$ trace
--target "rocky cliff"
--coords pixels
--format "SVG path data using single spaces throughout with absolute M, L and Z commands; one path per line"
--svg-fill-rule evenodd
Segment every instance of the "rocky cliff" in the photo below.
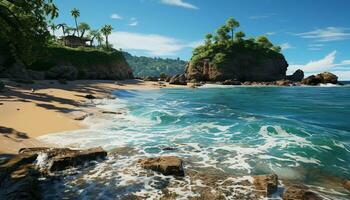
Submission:
M 212 59 L 203 59 L 196 62 L 190 61 L 187 66 L 186 71 L 186 75 L 188 80 L 205 81 L 224 81 L 229 79 L 233 79 L 241 81 L 272 81 L 284 79 L 286 75 L 288 64 L 283 55 L 279 53 L 275 52 L 271 52 L 274 56 L 268 55 L 259 55 L 253 51 L 235 51 L 227 55 L 227 61 L 219 66 L 214 63 Z

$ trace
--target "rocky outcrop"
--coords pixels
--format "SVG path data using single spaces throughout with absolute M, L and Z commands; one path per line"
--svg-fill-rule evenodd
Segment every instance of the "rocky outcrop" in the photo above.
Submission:
M 169 81 L 169 84 L 180 85 L 187 85 L 187 79 L 185 74 L 180 74 L 182 75 L 176 75 L 172 77 Z
M 254 178 L 253 184 L 258 191 L 262 191 L 264 196 L 268 196 L 276 192 L 278 187 L 278 176 L 275 174 L 272 174 L 268 175 L 264 175 L 256 176 L 252 177 Z
M 0 92 L 4 90 L 5 89 L 5 85 L 1 80 L 0 82 Z
M 241 82 L 236 80 L 228 79 L 230 80 L 224 80 L 226 81 L 222 82 L 222 85 L 241 85 Z
M 308 187 L 301 185 L 294 185 L 287 188 L 283 195 L 283 200 L 322 200 L 322 198 L 318 196 L 318 195 L 311 191 L 310 191 Z
M 329 72 L 324 72 L 316 75 L 312 75 L 302 80 L 301 83 L 305 85 L 312 85 L 325 84 L 329 83 L 334 84 L 338 84 L 338 77 L 335 75 Z
M 75 67 L 71 65 L 58 65 L 49 69 L 45 74 L 45 78 L 50 79 L 59 79 L 74 80 L 78 78 L 78 69 Z
M 26 68 L 23 64 L 17 63 L 15 63 L 10 67 L 4 70 L 0 75 L 0 77 L 9 78 L 17 82 L 27 84 L 33 83 L 32 78 L 29 74 Z
M 101 79 L 114 80 L 118 80 L 129 79 L 134 78 L 133 75 L 132 71 L 129 65 L 125 62 L 120 62 L 122 63 L 111 63 L 91 65 L 84 66 L 83 68 L 78 68 L 79 72 L 78 79 Z
M 347 188 L 345 189 L 350 190 L 350 180 L 344 180 L 343 183 L 344 188 Z
M 253 51 L 248 51 L 242 52 L 236 51 L 238 52 L 232 52 L 226 63 L 221 66 L 216 66 L 212 60 L 206 59 L 194 62 L 189 62 L 186 69 L 186 75 L 189 80 L 194 79 L 198 81 L 224 81 L 230 79 L 235 79 L 241 81 L 272 81 L 284 79 L 286 75 L 286 71 L 288 66 L 287 62 L 282 54 L 276 54 L 274 57 L 268 56 L 264 57 L 260 55 L 258 59 Z
M 0 199 L 14 200 L 21 199 L 27 200 L 36 199 L 41 199 L 41 188 L 39 185 L 39 178 L 44 175 L 47 179 L 51 177 L 51 173 L 56 171 L 74 167 L 81 166 L 90 161 L 106 157 L 107 153 L 101 148 L 97 148 L 85 150 L 74 150 L 66 148 L 26 148 L 20 150 L 19 154 L 13 157 L 0 166 Z
M 184 176 L 183 161 L 179 157 L 173 156 L 162 156 L 164 157 L 142 159 L 138 161 L 140 162 L 139 163 L 143 168 L 148 169 L 159 172 L 165 175 Z
M 277 80 L 279 81 L 275 81 L 275 85 L 278 86 L 293 86 L 293 82 L 289 80 Z
M 304 77 L 304 72 L 300 69 L 299 69 L 295 71 L 292 75 L 286 76 L 286 79 L 291 81 L 298 82 L 302 81 Z

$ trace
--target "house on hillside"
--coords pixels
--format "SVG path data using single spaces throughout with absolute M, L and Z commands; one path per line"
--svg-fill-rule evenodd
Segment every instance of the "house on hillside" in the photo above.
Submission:
M 68 35 L 70 36 L 63 36 L 61 39 L 62 43 L 66 46 L 73 47 L 73 48 L 80 47 L 84 47 L 91 46 L 92 44 L 92 40 L 88 38 L 83 38 L 72 35 Z

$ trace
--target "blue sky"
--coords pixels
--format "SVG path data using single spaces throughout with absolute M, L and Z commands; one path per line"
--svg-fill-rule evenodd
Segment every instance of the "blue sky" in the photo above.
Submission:
M 273 43 L 283 47 L 283 52 L 290 66 L 288 72 L 290 73 L 299 68 L 303 69 L 307 75 L 324 71 L 334 71 L 342 80 L 350 80 L 350 0 L 344 0 L 225 0 L 98 0 L 56 0 L 55 2 L 60 10 L 60 16 L 54 23 L 65 22 L 73 27 L 74 21 L 70 14 L 71 8 L 79 8 L 81 15 L 77 21 L 89 23 L 95 30 L 106 24 L 111 24 L 114 28 L 110 39 L 115 48 L 121 48 L 135 55 L 155 56 L 175 58 L 179 57 L 185 60 L 190 59 L 192 50 L 196 45 L 201 43 L 205 34 L 214 31 L 221 25 L 225 23 L 226 19 L 232 16 L 240 22 L 239 30 L 244 31 L 248 37 L 262 35 L 267 35 Z

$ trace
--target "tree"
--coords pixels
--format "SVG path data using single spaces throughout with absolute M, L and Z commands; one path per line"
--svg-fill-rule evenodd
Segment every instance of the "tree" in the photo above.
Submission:
M 111 33 L 113 29 L 111 25 L 104 25 L 104 27 L 102 27 L 101 31 L 102 33 L 105 37 L 106 44 L 106 48 L 110 47 L 109 46 L 108 41 L 108 37 Z
M 57 29 L 61 28 L 62 30 L 63 36 L 65 36 L 66 32 L 67 25 L 65 23 L 61 23 L 56 26 Z
M 49 26 L 49 27 L 52 31 L 52 35 L 55 36 L 55 31 L 57 28 L 57 26 L 53 23 L 52 22 Z
M 217 31 L 218 36 L 220 41 L 224 41 L 228 40 L 229 36 L 228 37 L 229 28 L 225 25 L 224 25 L 220 27 Z
M 241 40 L 245 37 L 245 33 L 241 31 L 240 31 L 236 33 L 235 36 L 238 41 L 243 41 Z
M 80 11 L 78 9 L 74 8 L 75 9 L 71 10 L 71 14 L 74 18 L 76 27 L 77 34 L 79 37 L 79 29 L 77 21 L 77 19 L 80 15 Z
M 95 37 L 98 43 L 98 46 L 102 46 L 103 38 L 100 32 L 99 33 L 99 34 L 95 36 L 97 37 Z
M 205 44 L 207 45 L 212 43 L 212 41 L 213 35 L 211 34 L 207 34 L 205 37 Z
M 26 65 L 29 65 L 45 54 L 44 50 L 50 37 L 50 34 L 48 30 L 48 25 L 47 21 L 53 19 L 58 16 L 58 9 L 52 2 L 52 0 L 28 0 L 24 1 L 4 0 L 0 0 L 0 43 L 2 43 L 16 61 L 20 62 Z
M 273 46 L 271 49 L 276 52 L 279 53 L 283 50 L 282 49 L 280 46 Z
M 80 38 L 81 37 L 82 39 L 86 31 L 90 30 L 91 29 L 89 25 L 86 23 L 80 23 L 79 25 L 79 29 L 81 32 Z
M 273 45 L 266 36 L 259 36 L 256 40 L 259 45 L 260 43 L 261 47 L 269 49 L 272 47 L 273 47 Z
M 91 39 L 91 45 L 93 44 L 95 37 L 99 42 L 98 38 L 102 38 L 101 33 L 99 30 L 91 30 L 89 34 L 89 36 Z
M 239 22 L 237 21 L 232 17 L 228 19 L 226 23 L 227 28 L 228 27 L 231 32 L 231 38 L 233 41 L 234 37 L 234 29 L 240 26 Z

